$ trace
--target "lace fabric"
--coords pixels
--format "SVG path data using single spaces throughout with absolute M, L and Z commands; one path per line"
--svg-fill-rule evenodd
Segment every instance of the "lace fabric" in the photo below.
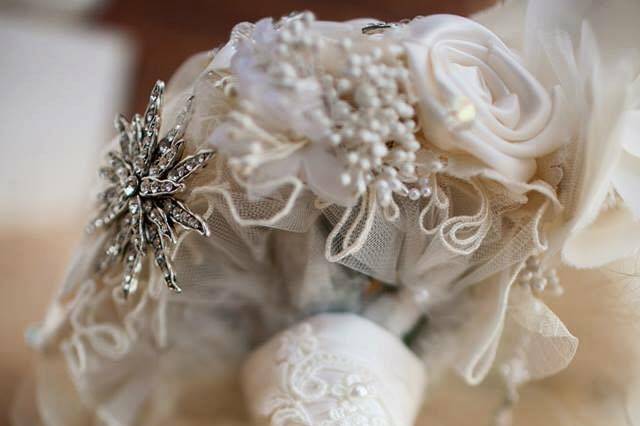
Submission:
M 384 426 L 413 424 L 424 385 L 423 369 L 418 359 L 391 335 L 372 323 L 353 315 L 324 314 L 311 318 L 278 336 L 252 354 L 244 369 L 243 377 L 245 392 L 248 396 L 249 406 L 258 424 L 287 425 L 291 424 L 333 426 L 344 425 Z M 392 369 L 385 366 L 394 365 Z

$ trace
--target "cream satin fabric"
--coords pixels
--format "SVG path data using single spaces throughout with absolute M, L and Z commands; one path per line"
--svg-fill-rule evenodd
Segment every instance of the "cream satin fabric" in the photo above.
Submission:
M 566 101 L 562 92 L 558 87 L 548 90 L 522 65 L 517 55 L 489 30 L 474 21 L 454 15 L 434 15 L 412 21 L 408 26 L 408 35 L 405 42 L 419 102 L 421 118 L 426 138 L 446 151 L 464 152 L 476 157 L 509 179 L 527 182 L 536 172 L 536 159 L 552 152 L 569 140 L 562 119 Z M 467 127 L 461 122 L 457 129 L 455 120 L 476 120 Z M 466 117 L 452 117 L 453 123 L 447 116 L 466 111 Z
M 251 355 L 244 368 L 243 384 L 248 406 L 258 425 L 284 425 L 334 426 L 351 425 L 374 426 L 412 426 L 422 401 L 425 374 L 423 364 L 400 340 L 372 322 L 351 314 L 322 314 L 314 317 L 276 336 Z

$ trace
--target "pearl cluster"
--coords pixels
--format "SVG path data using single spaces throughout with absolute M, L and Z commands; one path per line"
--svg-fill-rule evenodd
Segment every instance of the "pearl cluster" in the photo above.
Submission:
M 344 167 L 338 176 L 341 184 L 353 191 L 354 196 L 360 196 L 368 190 L 374 191 L 380 206 L 389 206 L 393 201 L 393 193 L 415 200 L 432 195 L 429 175 L 443 169 L 439 162 L 424 175 L 417 175 L 416 154 L 422 145 L 415 137 L 419 129 L 406 60 L 404 47 L 393 39 L 392 34 L 371 36 L 358 33 L 338 40 L 324 37 L 313 28 L 314 16 L 309 11 L 281 19 L 265 31 L 264 24 L 257 24 L 252 51 L 253 63 L 261 69 L 272 83 L 283 90 L 284 96 L 295 96 L 306 93 L 318 93 L 322 100 L 317 107 L 304 110 L 304 117 L 320 130 L 312 143 L 326 143 Z M 250 126 L 252 105 L 241 105 L 244 112 L 236 111 L 235 118 L 242 114 L 243 120 L 229 120 L 244 135 L 252 131 L 252 146 L 243 158 L 231 159 L 246 173 L 250 172 L 252 164 L 256 164 L 256 156 L 265 156 L 270 147 L 266 141 L 262 145 L 254 126 Z M 292 132 L 284 136 L 293 141 L 299 141 L 305 138 Z M 330 63 L 325 63 L 327 58 L 333 58 Z
M 409 188 L 405 183 L 417 181 L 415 165 L 416 153 L 421 147 L 415 136 L 417 125 L 415 119 L 416 113 L 407 90 L 409 75 L 403 60 L 404 48 L 392 42 L 374 43 L 365 50 L 357 48 L 358 39 L 344 38 L 338 45 L 345 60 L 342 68 L 334 74 L 324 74 L 321 80 L 333 126 L 326 139 L 335 146 L 339 157 L 345 164 L 345 170 L 340 177 L 343 185 L 352 187 L 357 194 L 362 194 L 369 187 L 375 188 L 379 203 L 383 206 L 391 204 L 393 192 L 416 199 L 428 192 L 428 181 L 421 182 L 420 188 Z
M 546 268 L 542 267 L 539 255 L 532 255 L 526 261 L 524 267 L 520 272 L 518 278 L 518 282 L 522 285 L 530 288 L 537 293 L 542 293 L 548 286 L 554 294 L 561 295 L 563 291 L 557 272 L 555 268 Z
M 257 60 L 265 66 L 267 74 L 285 88 L 295 89 L 302 81 L 299 80 L 314 75 L 314 56 L 324 45 L 323 40 L 313 34 L 310 27 L 316 17 L 310 12 L 304 12 L 281 19 L 276 25 L 277 31 L 273 42 L 269 48 L 257 51 Z

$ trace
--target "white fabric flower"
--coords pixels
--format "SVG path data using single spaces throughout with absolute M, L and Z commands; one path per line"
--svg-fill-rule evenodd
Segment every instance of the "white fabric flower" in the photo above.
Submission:
M 224 47 L 214 61 L 212 70 L 229 72 L 234 78 L 239 98 L 244 105 L 250 105 L 251 111 L 235 116 L 236 120 L 219 126 L 210 138 L 211 143 L 227 155 L 242 158 L 249 162 L 248 166 L 253 170 L 246 183 L 247 190 L 255 194 L 268 193 L 286 183 L 299 185 L 300 178 L 317 194 L 324 199 L 340 205 L 352 205 L 356 199 L 354 192 L 341 183 L 340 177 L 344 166 L 332 152 L 332 147 L 326 140 L 329 125 L 325 109 L 321 84 L 315 75 L 300 76 L 294 75 L 290 76 L 295 82 L 295 90 L 284 90 L 281 80 L 287 76 L 287 72 L 296 74 L 287 64 L 283 64 L 283 76 L 275 79 L 264 70 L 267 59 L 259 56 L 275 48 L 275 41 L 281 36 L 271 19 L 263 19 L 257 23 L 250 39 L 231 42 Z M 340 23 L 314 21 L 307 24 L 322 40 L 337 39 L 348 34 L 356 34 L 362 22 L 357 20 Z M 237 132 L 237 127 L 243 127 L 243 132 Z M 229 136 L 235 132 L 235 139 Z
M 640 77 L 630 84 L 628 71 L 617 74 L 616 90 L 610 90 L 605 93 L 595 92 L 594 106 L 586 133 L 583 179 L 577 193 L 575 214 L 570 223 L 568 237 L 563 247 L 563 259 L 569 263 L 579 267 L 591 267 L 602 266 L 617 259 L 637 255 L 640 251 Z
M 564 168 L 564 176 L 558 196 L 566 209 L 559 227 L 551 232 L 552 251 L 562 250 L 563 261 L 578 267 L 595 267 L 635 254 L 640 248 L 640 133 L 638 122 L 640 115 L 640 82 L 637 78 L 640 68 L 640 30 L 636 18 L 640 13 L 640 3 L 623 0 L 611 0 L 605 3 L 582 0 L 538 0 L 534 2 L 515 1 L 508 3 L 505 12 L 498 8 L 484 13 L 479 19 L 514 44 L 521 46 L 527 54 L 524 59 L 528 69 L 536 70 L 536 75 L 552 84 L 559 84 L 567 96 L 568 112 L 565 125 L 573 131 L 573 141 Z M 515 23 L 519 22 L 525 31 L 517 32 Z M 517 19 L 525 11 L 526 18 Z
M 414 84 L 418 96 L 422 126 L 428 140 L 446 151 L 468 153 L 511 180 L 528 182 L 536 172 L 536 159 L 552 152 L 569 140 L 563 123 L 564 97 L 558 87 L 548 92 L 521 63 L 517 55 L 494 34 L 482 25 L 468 19 L 451 15 L 435 15 L 415 20 L 409 25 L 406 46 Z

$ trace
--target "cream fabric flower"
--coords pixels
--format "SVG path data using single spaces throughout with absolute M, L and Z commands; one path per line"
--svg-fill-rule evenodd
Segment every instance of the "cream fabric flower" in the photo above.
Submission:
M 596 90 L 594 98 L 594 112 L 588 126 L 585 147 L 583 180 L 577 191 L 576 212 L 570 227 L 569 235 L 563 247 L 563 257 L 566 262 L 579 267 L 592 267 L 601 266 L 618 259 L 637 255 L 640 251 L 640 77 L 628 84 L 629 71 L 617 74 L 617 91 L 613 87 L 605 94 L 611 99 L 603 99 Z
M 536 159 L 552 152 L 568 141 L 568 134 L 563 125 L 564 96 L 557 86 L 548 92 L 522 64 L 517 56 L 493 33 L 478 23 L 462 17 L 450 15 L 434 15 L 416 20 L 409 24 L 406 46 L 413 79 L 418 97 L 422 124 L 426 138 L 440 148 L 450 152 L 467 153 L 477 158 L 509 179 L 528 182 L 536 172 Z

